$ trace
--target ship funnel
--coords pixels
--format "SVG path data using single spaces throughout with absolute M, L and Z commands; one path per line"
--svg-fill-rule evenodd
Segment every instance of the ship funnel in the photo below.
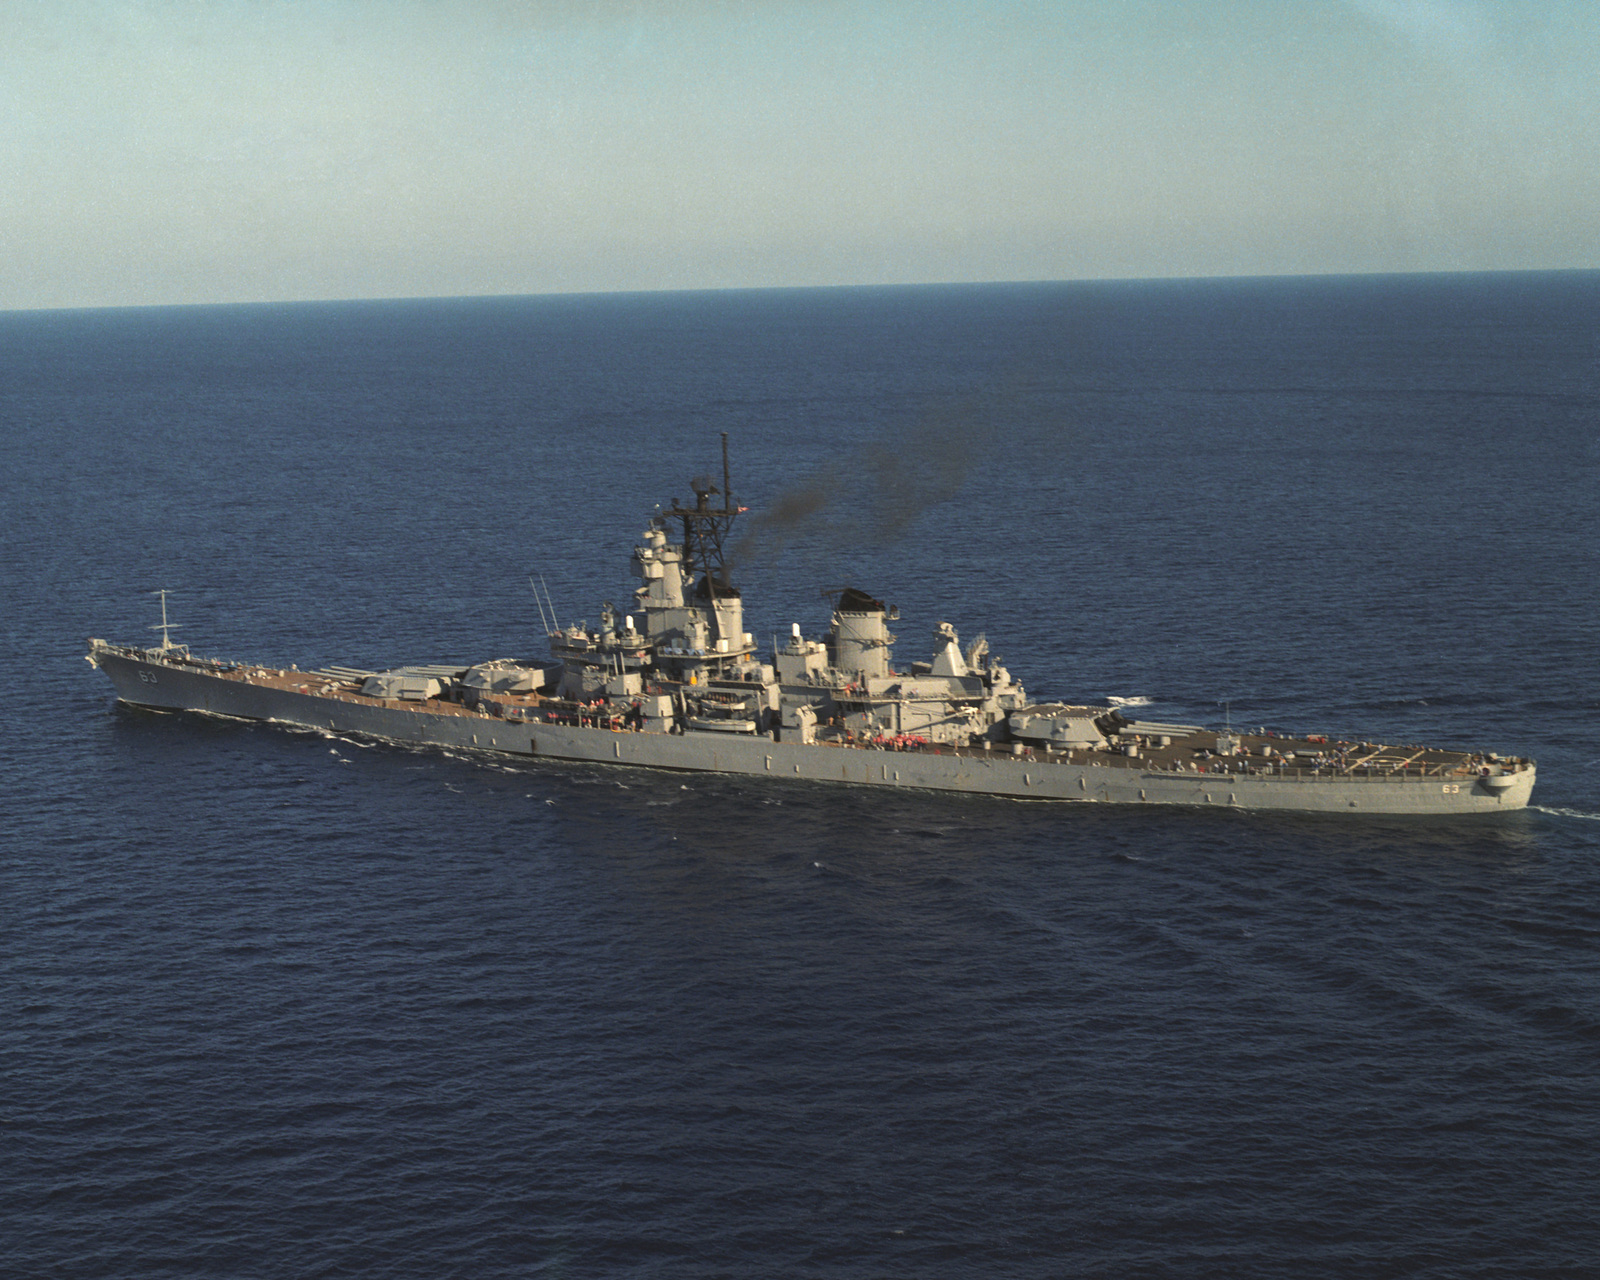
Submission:
M 835 616 L 836 664 L 843 671 L 858 671 L 867 677 L 886 677 L 889 673 L 890 648 L 895 640 L 886 627 L 886 609 L 883 603 L 854 588 L 847 588 L 840 595 Z

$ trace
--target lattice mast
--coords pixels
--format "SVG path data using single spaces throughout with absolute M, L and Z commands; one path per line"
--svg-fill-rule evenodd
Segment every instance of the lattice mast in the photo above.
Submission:
M 691 583 L 703 576 L 709 598 L 715 600 L 719 591 L 725 595 L 737 595 L 730 579 L 724 551 L 734 519 L 744 510 L 735 504 L 732 497 L 727 432 L 721 434 L 723 471 L 723 484 L 720 492 L 708 476 L 699 476 L 690 481 L 696 496 L 695 508 L 683 508 L 674 498 L 671 510 L 663 514 L 661 520 L 681 522 L 686 576 Z M 711 506 L 711 495 L 719 495 L 723 501 L 720 507 Z

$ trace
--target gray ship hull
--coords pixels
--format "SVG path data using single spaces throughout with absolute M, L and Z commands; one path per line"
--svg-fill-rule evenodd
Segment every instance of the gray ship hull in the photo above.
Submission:
M 91 650 L 90 660 L 110 678 L 121 701 L 141 706 L 201 712 L 369 736 L 401 743 L 581 762 L 909 789 L 927 789 L 1033 800 L 1190 805 L 1304 812 L 1445 816 L 1507 812 L 1527 806 L 1536 774 L 1531 764 L 1503 777 L 1331 774 L 1321 776 L 1174 772 L 1140 768 L 1136 763 L 1077 764 L 1058 758 L 955 749 L 900 751 L 853 745 L 780 741 L 766 735 L 707 732 L 648 732 L 505 720 L 492 715 L 319 694 L 314 676 L 292 689 L 239 676 L 240 668 L 214 672 L 164 658 L 158 652 L 100 646 Z

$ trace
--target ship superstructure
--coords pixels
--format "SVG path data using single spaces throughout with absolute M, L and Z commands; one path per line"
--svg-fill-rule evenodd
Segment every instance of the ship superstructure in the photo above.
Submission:
M 896 665 L 895 608 L 853 586 L 834 592 L 830 630 L 808 639 L 795 623 L 786 642 L 764 650 L 744 628 L 743 600 L 727 563 L 732 527 L 742 510 L 733 501 L 724 436 L 722 485 L 697 477 L 692 507 L 676 503 L 650 520 L 630 561 L 639 583 L 627 612 L 605 602 L 598 627 L 549 625 L 550 659 L 498 659 L 464 665 L 399 666 L 380 673 L 339 666 L 304 672 L 194 656 L 164 630 L 161 645 L 144 648 L 89 641 L 88 661 L 106 673 L 124 702 L 266 720 L 409 742 L 538 757 L 1044 799 L 1193 804 L 1310 811 L 1448 815 L 1507 811 L 1527 805 L 1536 772 L 1533 761 L 1479 752 L 1330 739 L 1324 735 L 1224 729 L 1129 719 L 1114 707 L 1033 701 L 979 637 L 964 649 L 952 624 L 936 621 L 930 659 Z

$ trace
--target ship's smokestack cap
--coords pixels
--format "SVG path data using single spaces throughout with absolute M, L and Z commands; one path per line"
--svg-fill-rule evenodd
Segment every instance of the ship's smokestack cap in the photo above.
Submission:
M 851 587 L 845 589 L 839 596 L 837 608 L 840 612 L 859 614 L 878 613 L 886 613 L 886 607 L 883 602 L 855 588 Z

